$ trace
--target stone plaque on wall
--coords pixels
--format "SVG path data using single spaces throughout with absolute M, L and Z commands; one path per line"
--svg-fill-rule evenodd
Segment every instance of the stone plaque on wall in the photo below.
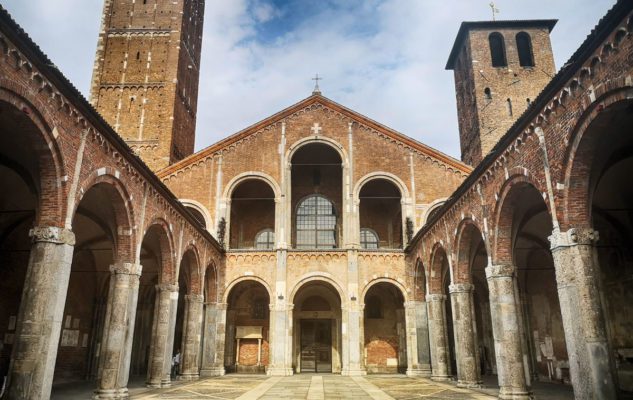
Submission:
M 236 339 L 262 339 L 262 326 L 236 326 Z

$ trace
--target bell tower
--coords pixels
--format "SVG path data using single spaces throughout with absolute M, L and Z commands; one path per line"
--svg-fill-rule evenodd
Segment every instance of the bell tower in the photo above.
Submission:
M 550 39 L 550 33 L 558 20 L 514 20 L 500 21 L 462 22 L 445 69 L 454 71 L 462 161 L 471 165 L 476 165 L 482 160 L 553 77 L 555 73 L 555 68 Z
M 204 0 L 105 0 L 91 87 L 91 103 L 151 169 L 157 171 L 193 153 L 196 118 L 204 7 Z

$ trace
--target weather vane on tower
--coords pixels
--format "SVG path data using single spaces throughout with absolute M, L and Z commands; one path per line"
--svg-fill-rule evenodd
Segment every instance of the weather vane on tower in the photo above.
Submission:
M 492 13 L 492 17 L 493 21 L 497 21 L 496 20 L 495 14 L 498 14 L 499 12 L 499 10 L 496 6 L 494 2 L 491 2 L 489 5 L 491 9 Z
M 319 77 L 318 73 L 317 73 L 314 78 L 310 78 L 315 81 L 315 86 L 313 91 L 312 94 L 321 94 L 321 93 L 318 82 L 324 78 L 320 77 Z

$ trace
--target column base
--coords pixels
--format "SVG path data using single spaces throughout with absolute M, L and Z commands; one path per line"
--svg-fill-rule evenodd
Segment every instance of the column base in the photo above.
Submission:
M 480 381 L 461 381 L 459 379 L 456 386 L 462 388 L 481 388 L 482 386 L 482 382 Z
M 453 377 L 449 375 L 431 375 L 430 379 L 433 381 L 442 382 L 447 382 L 453 380 Z
M 128 388 L 119 388 L 117 389 L 99 389 L 95 390 L 94 394 L 93 399 L 114 399 L 118 400 L 123 399 L 128 399 L 129 397 Z
M 224 367 L 213 367 L 215 368 L 203 369 L 201 370 L 199 376 L 202 377 L 210 377 L 223 376 L 227 373 L 226 372 Z
M 429 369 L 411 368 L 407 368 L 406 373 L 407 376 L 411 376 L 424 377 L 426 378 L 431 377 L 432 371 Z
M 177 378 L 178 380 L 187 381 L 198 380 L 200 376 L 199 375 L 198 373 L 184 373 L 180 375 L 179 374 Z
M 359 368 L 349 368 L 345 369 L 345 367 L 341 372 L 342 377 L 343 376 L 365 376 L 367 375 L 367 371 L 363 369 Z
M 498 398 L 504 400 L 532 400 L 533 398 L 529 391 L 519 391 L 508 389 L 501 388 L 499 392 Z
M 280 367 L 269 367 L 265 373 L 269 376 L 290 376 L 294 375 L 294 372 L 292 368 Z

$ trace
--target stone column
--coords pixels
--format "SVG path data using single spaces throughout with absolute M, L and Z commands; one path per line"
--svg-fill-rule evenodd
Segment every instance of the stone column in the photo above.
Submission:
M 207 321 L 207 329 L 205 333 L 204 345 L 205 353 L 203 356 L 203 366 L 200 375 L 204 377 L 215 376 L 221 376 L 225 374 L 224 360 L 225 348 L 227 303 L 214 303 L 212 307 L 207 309 L 207 319 L 212 313 L 214 323 Z M 209 334 L 208 339 L 206 334 Z
M 361 357 L 364 345 L 361 341 L 363 336 L 361 330 L 363 329 L 362 322 L 362 313 L 363 307 L 361 303 L 362 299 L 358 299 L 359 294 L 358 273 L 357 250 L 347 250 L 348 264 L 348 278 L 347 293 L 343 295 L 350 297 L 341 299 L 343 319 L 342 324 L 343 352 L 343 358 L 342 375 L 355 376 L 365 375 L 366 372 L 362 364 Z
M 431 379 L 438 381 L 447 381 L 451 379 L 449 372 L 449 351 L 446 324 L 446 313 L 445 306 L 446 296 L 442 294 L 430 294 L 426 296 L 428 312 L 428 320 L 431 355 L 432 370 Z
M 455 347 L 456 351 L 458 387 L 477 387 L 481 385 L 481 375 L 480 377 L 476 332 L 474 322 L 473 285 L 469 283 L 449 285 L 449 290 L 451 297 L 452 312 L 455 337 Z
M 286 298 L 287 294 L 286 282 L 287 260 L 287 249 L 278 249 L 276 253 L 277 261 L 275 276 L 275 297 L 270 299 L 270 307 L 269 352 L 270 358 L 267 370 L 267 374 L 273 376 L 288 376 L 293 374 L 290 346 L 292 342 L 292 337 L 289 333 L 290 329 L 289 327 L 292 316 L 291 308 Z
M 205 303 L 204 308 L 205 317 L 204 320 L 202 354 L 200 376 L 202 377 L 215 376 L 219 375 L 213 370 L 216 356 L 216 345 L 217 319 L 217 310 L 216 303 Z
M 182 353 L 181 362 L 181 369 L 179 379 L 186 380 L 191 380 L 198 379 L 199 375 L 199 365 L 198 358 L 200 347 L 203 312 L 203 295 L 190 294 L 185 296 L 185 309 L 183 333 Z
M 565 232 L 554 231 L 550 239 L 556 275 L 557 285 L 570 368 L 570 373 L 576 399 L 613 399 L 617 397 L 611 369 L 607 339 L 598 283 L 600 276 L 599 270 L 593 261 L 594 250 L 593 245 L 598 239 L 598 233 L 590 229 L 572 229 Z
M 75 238 L 73 231 L 56 227 L 34 227 L 29 234 L 33 240 L 25 279 L 16 329 L 14 348 L 8 376 L 8 384 L 7 399 L 45 399 L 50 397 L 52 382 L 71 267 Z
M 411 346 L 411 356 L 415 359 L 409 366 L 407 370 L 407 375 L 414 376 L 431 377 L 431 359 L 429 341 L 429 325 L 427 314 L 427 307 L 425 301 L 412 301 L 405 305 L 407 312 L 407 330 L 411 329 L 410 333 L 413 344 Z M 411 328 L 409 328 L 409 321 L 411 321 Z
M 150 351 L 147 386 L 152 387 L 168 387 L 170 383 L 171 353 L 172 346 L 169 340 L 171 320 L 171 312 L 172 298 L 177 299 L 178 293 L 178 289 L 177 285 L 169 284 L 160 284 L 156 286 L 156 297 Z
M 417 336 L 418 334 L 416 312 L 416 307 L 419 307 L 419 302 L 412 301 L 404 303 L 405 311 L 405 326 L 406 338 L 407 360 L 407 367 L 406 374 L 410 376 L 424 376 L 424 371 L 420 369 L 419 360 L 418 340 Z
M 138 296 L 138 281 L 142 268 L 140 264 L 126 263 L 120 263 L 110 266 L 111 273 L 105 320 L 101 344 L 99 374 L 95 399 L 115 399 L 127 397 L 127 386 L 129 367 L 128 367 L 131 354 L 131 347 L 126 344 L 133 338 L 128 336 L 128 332 L 134 329 L 134 317 L 135 309 L 130 316 L 130 296 Z M 136 293 L 130 291 L 135 285 Z
M 499 399 L 530 399 L 530 394 L 527 389 L 522 352 L 522 348 L 518 317 L 518 308 L 516 301 L 514 279 L 514 265 L 489 265 L 485 270 L 489 289 L 490 303 L 493 332 L 495 343 L 495 351 L 498 373 L 498 379 L 500 388 Z

